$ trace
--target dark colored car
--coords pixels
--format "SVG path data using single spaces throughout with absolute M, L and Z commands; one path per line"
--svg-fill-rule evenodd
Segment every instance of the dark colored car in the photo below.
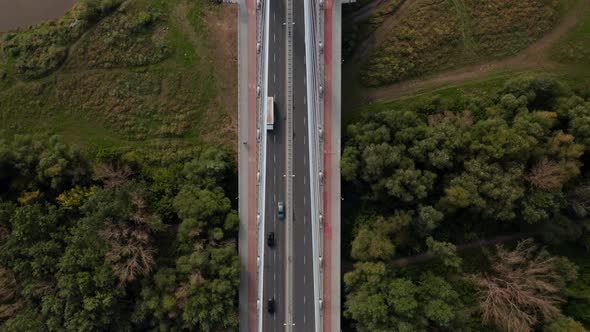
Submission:
M 268 312 L 272 314 L 275 313 L 275 302 L 274 298 L 268 300 L 267 308 Z
M 273 247 L 275 242 L 275 236 L 274 232 L 270 232 L 269 234 L 268 232 L 267 243 L 269 247 Z
M 283 219 L 285 218 L 285 210 L 283 201 L 278 203 L 278 208 L 277 212 L 278 218 L 282 220 Z

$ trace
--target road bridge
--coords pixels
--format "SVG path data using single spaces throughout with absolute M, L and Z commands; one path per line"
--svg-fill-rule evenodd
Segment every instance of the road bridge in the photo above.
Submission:
M 336 0 L 242 0 L 239 12 L 239 96 L 240 128 L 239 171 L 240 257 L 242 264 L 240 296 L 240 331 L 340 331 L 340 325 L 340 82 L 340 2 Z M 266 130 L 266 121 L 269 110 L 267 99 L 271 95 L 274 100 L 274 129 Z M 279 218 L 278 203 L 285 205 L 285 219 Z M 272 247 L 267 245 L 268 235 L 273 233 L 275 241 Z M 274 313 L 269 312 L 269 299 L 274 303 Z

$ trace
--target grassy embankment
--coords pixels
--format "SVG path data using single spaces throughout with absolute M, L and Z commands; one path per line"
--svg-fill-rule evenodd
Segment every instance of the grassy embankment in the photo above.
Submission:
M 546 59 L 547 66 L 520 70 L 502 69 L 474 80 L 448 84 L 433 91 L 424 90 L 414 97 L 396 99 L 394 103 L 406 102 L 412 100 L 418 100 L 424 97 L 428 98 L 433 96 L 450 97 L 462 94 L 475 94 L 482 97 L 496 93 L 503 85 L 505 81 L 517 75 L 527 75 L 533 73 L 541 73 L 558 78 L 567 83 L 581 95 L 590 95 L 590 11 L 586 7 L 585 12 L 580 14 L 579 20 L 570 31 L 552 45 L 543 50 L 543 54 L 536 55 Z M 565 10 L 576 10 L 575 1 L 570 1 Z M 377 103 L 383 107 L 389 103 Z
M 368 86 L 378 86 L 392 83 L 409 78 L 482 61 L 512 55 L 523 49 L 551 29 L 558 20 L 560 3 L 556 0 L 536 0 L 516 1 L 499 0 L 487 1 L 484 5 L 480 1 L 468 0 L 417 0 L 409 4 L 407 8 L 398 15 L 387 20 L 375 31 L 374 45 L 370 47 L 369 55 L 361 73 L 362 82 Z
M 235 33 L 233 20 L 226 18 L 235 15 L 235 7 L 219 6 L 208 1 L 160 0 L 94 1 L 87 0 L 81 2 L 61 19 L 2 35 L 0 41 L 0 137 L 10 137 L 15 134 L 60 134 L 64 140 L 84 147 L 90 151 L 131 149 L 160 157 L 164 151 L 182 151 L 196 144 L 207 142 L 223 145 L 230 148 L 235 136 L 235 125 L 237 92 L 236 85 Z
M 590 7 L 586 2 L 575 0 L 563 0 L 556 9 L 559 17 L 555 29 L 540 40 L 533 42 L 531 46 L 518 52 L 521 47 L 526 47 L 524 43 L 519 44 L 517 36 L 513 36 L 512 47 L 508 53 L 490 52 L 485 55 L 489 57 L 500 57 L 499 61 L 484 57 L 475 58 L 480 60 L 474 66 L 464 62 L 462 67 L 458 58 L 438 55 L 439 60 L 446 64 L 434 66 L 432 70 L 425 71 L 423 75 L 379 88 L 368 88 L 362 85 L 359 80 L 346 80 L 353 83 L 343 89 L 352 92 L 346 94 L 351 101 L 345 104 L 356 106 L 344 110 L 346 123 L 355 118 L 352 109 L 361 106 L 363 102 L 381 100 L 398 100 L 419 93 L 423 95 L 432 95 L 432 89 L 437 89 L 434 94 L 443 96 L 451 94 L 470 93 L 481 95 L 489 95 L 501 88 L 504 82 L 516 74 L 539 73 L 546 73 L 567 82 L 573 88 L 583 90 L 587 88 L 590 81 L 590 58 L 587 51 L 590 47 Z M 411 16 L 411 7 L 397 14 L 398 26 L 406 16 Z M 345 68 L 345 75 L 359 75 L 349 68 Z M 501 50 L 500 43 L 490 42 L 485 45 L 498 45 L 492 49 Z M 424 43 L 429 48 L 435 41 Z M 454 69 L 446 70 L 451 63 Z M 581 90 L 579 94 L 586 94 Z M 513 51 L 517 54 L 510 55 Z M 419 1 L 414 6 L 419 5 Z

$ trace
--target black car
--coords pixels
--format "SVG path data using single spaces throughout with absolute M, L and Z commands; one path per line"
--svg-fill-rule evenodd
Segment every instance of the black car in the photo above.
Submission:
M 268 232 L 267 243 L 269 247 L 273 247 L 275 242 L 275 236 L 274 232 L 270 232 L 269 234 Z
M 275 313 L 275 302 L 274 298 L 268 300 L 267 308 L 268 312 L 272 314 Z
M 281 219 L 281 220 L 285 218 L 284 202 L 279 202 L 278 205 L 277 214 L 279 219 Z

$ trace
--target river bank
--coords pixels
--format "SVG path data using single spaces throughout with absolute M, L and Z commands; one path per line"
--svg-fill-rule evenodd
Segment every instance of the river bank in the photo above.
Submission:
M 49 20 L 57 18 L 61 16 L 69 9 L 73 6 L 76 0 L 0 0 L 0 32 L 10 31 L 20 27 L 25 27 Z

